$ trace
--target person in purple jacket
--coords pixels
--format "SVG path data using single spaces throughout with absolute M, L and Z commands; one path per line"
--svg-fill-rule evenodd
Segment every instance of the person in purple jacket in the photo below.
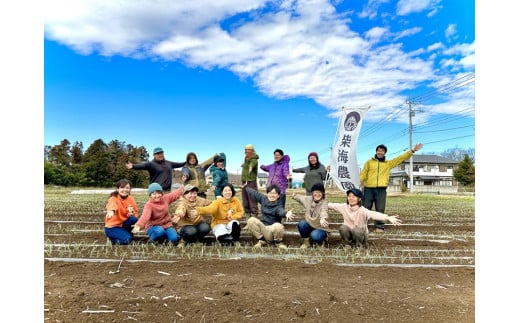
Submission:
M 289 168 L 290 156 L 284 154 L 283 150 L 279 149 L 274 149 L 274 163 L 267 165 L 261 165 L 259 168 L 268 173 L 268 178 L 266 186 L 277 185 L 280 189 L 280 200 L 283 207 L 285 208 L 286 200 L 286 192 L 287 184 L 291 176 Z

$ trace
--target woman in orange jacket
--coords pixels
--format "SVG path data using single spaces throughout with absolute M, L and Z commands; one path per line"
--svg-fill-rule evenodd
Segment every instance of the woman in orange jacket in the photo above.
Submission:
M 105 228 L 105 234 L 110 240 L 112 244 L 126 245 L 133 241 L 132 227 L 137 221 L 139 216 L 137 204 L 134 199 L 130 194 L 131 190 L 131 186 L 129 181 L 125 179 L 121 179 L 116 184 L 116 190 L 111 192 L 106 205 Z

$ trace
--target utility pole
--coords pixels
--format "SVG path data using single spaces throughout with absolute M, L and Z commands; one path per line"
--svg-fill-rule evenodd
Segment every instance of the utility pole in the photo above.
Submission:
M 416 116 L 415 115 L 415 112 L 412 107 L 414 103 L 413 101 L 409 100 L 408 99 L 406 103 L 407 103 L 409 107 L 409 142 L 410 150 L 414 149 L 413 148 L 412 136 L 413 130 L 412 117 Z M 413 153 L 410 159 L 409 177 L 410 179 L 410 192 L 413 192 Z

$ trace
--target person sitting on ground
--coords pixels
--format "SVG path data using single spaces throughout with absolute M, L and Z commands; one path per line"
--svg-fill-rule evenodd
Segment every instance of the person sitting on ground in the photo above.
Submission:
M 179 237 L 176 231 L 173 227 L 172 220 L 169 210 L 171 204 L 177 200 L 181 195 L 183 191 L 183 186 L 170 193 L 164 194 L 161 186 L 157 183 L 151 183 L 148 188 L 148 193 L 149 199 L 144 206 L 142 214 L 131 232 L 136 233 L 144 229 L 149 237 L 149 241 L 153 243 L 160 243 L 164 242 L 169 243 L 177 243 Z
M 400 226 L 401 222 L 398 215 L 392 216 L 365 208 L 362 204 L 363 194 L 361 190 L 354 188 L 347 190 L 347 198 L 346 203 L 328 203 L 328 208 L 336 211 L 342 214 L 343 218 L 343 224 L 339 227 L 339 232 L 342 239 L 349 243 L 352 248 L 366 247 L 369 233 L 368 226 L 368 220 L 388 221 L 392 224 Z
M 250 230 L 254 238 L 258 239 L 258 242 L 252 247 L 259 248 L 265 245 L 269 242 L 274 243 L 278 248 L 287 249 L 287 247 L 283 242 L 284 226 L 281 221 L 284 219 L 291 221 L 294 217 L 292 210 L 288 211 L 283 207 L 280 198 L 280 188 L 276 185 L 271 185 L 266 188 L 267 196 L 249 187 L 244 185 L 246 191 L 254 200 L 260 204 L 261 212 L 261 219 L 251 216 L 247 221 L 246 228 Z
M 139 215 L 137 205 L 133 197 L 130 195 L 131 189 L 130 181 L 126 179 L 121 179 L 116 184 L 116 191 L 111 192 L 106 205 L 105 228 L 105 234 L 112 244 L 127 245 L 133 241 L 134 237 L 131 231 L 133 226 L 138 220 Z
M 239 221 L 244 215 L 244 210 L 241 201 L 235 196 L 236 192 L 232 183 L 227 183 L 222 189 L 222 197 L 212 201 L 210 205 L 202 207 L 196 207 L 192 215 L 204 214 L 208 214 L 212 216 L 211 227 L 216 238 L 219 243 L 225 245 L 233 245 L 237 247 L 240 246 L 239 238 L 240 238 L 241 229 Z
M 198 196 L 198 187 L 189 184 L 184 187 L 182 200 L 181 198 L 176 206 L 173 218 L 173 222 L 175 225 L 177 231 L 181 238 L 177 246 L 177 247 L 181 248 L 188 244 L 202 244 L 206 235 L 210 232 L 211 228 L 202 215 L 192 215 L 191 212 L 198 206 L 208 206 L 212 201 Z
M 311 196 L 297 194 L 293 194 L 291 197 L 305 207 L 305 216 L 297 225 L 300 235 L 303 240 L 302 244 L 300 248 L 305 249 L 311 246 L 318 245 L 323 245 L 328 236 L 329 230 L 327 201 L 325 198 L 325 189 L 323 183 L 315 183 L 311 189 Z

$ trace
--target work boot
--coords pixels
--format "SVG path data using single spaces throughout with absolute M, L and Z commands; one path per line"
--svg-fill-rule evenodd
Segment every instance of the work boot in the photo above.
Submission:
M 303 238 L 302 241 L 302 245 L 301 243 L 300 249 L 306 249 L 310 247 L 310 238 Z

